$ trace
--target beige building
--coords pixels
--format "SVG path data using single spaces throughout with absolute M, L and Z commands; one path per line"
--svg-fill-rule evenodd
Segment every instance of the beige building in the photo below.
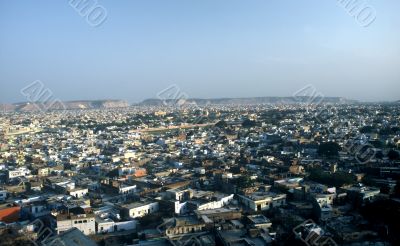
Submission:
M 244 196 L 246 195 L 238 195 L 239 199 L 241 202 L 243 204 L 248 208 L 254 211 L 264 211 L 274 207 L 278 207 L 286 204 L 286 194 L 278 194 L 267 192 L 254 192 L 254 193 Z
M 172 237 L 184 234 L 202 232 L 205 228 L 206 224 L 201 220 L 198 219 L 194 216 L 188 216 L 186 217 L 180 217 L 171 219 L 166 222 L 165 223 L 166 230 L 165 232 L 166 236 L 171 237 Z

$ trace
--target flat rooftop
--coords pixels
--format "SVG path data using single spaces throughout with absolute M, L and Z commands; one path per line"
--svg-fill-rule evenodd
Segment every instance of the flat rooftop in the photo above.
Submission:
M 260 224 L 271 223 L 271 221 L 263 215 L 254 215 L 250 216 L 247 216 L 247 218 L 255 224 Z

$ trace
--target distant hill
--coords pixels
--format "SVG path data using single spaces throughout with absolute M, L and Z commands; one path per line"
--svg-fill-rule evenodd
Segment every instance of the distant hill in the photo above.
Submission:
M 117 108 L 121 108 L 129 106 L 128 102 L 121 100 L 80 100 L 76 101 L 53 102 L 45 103 L 34 103 L 26 102 L 10 104 L 0 104 L 0 111 L 13 112 L 11 111 L 18 112 L 34 112 L 42 110 L 40 109 L 51 110 L 58 110 L 69 109 L 67 110 L 76 109 L 98 109 Z
M 321 103 L 319 102 L 328 103 L 339 103 L 343 104 L 356 103 L 358 101 L 346 99 L 341 97 L 327 97 L 319 98 L 321 97 L 312 98 L 305 96 L 295 97 L 260 97 L 238 98 L 228 98 L 206 99 L 188 99 L 184 102 L 189 104 L 191 103 L 199 105 L 210 105 L 208 104 L 216 105 L 228 105 L 233 104 L 242 105 L 267 104 L 284 104 L 307 103 Z M 164 104 L 169 105 L 179 104 L 176 100 L 168 99 L 169 100 L 153 99 L 146 99 L 137 105 L 160 106 Z

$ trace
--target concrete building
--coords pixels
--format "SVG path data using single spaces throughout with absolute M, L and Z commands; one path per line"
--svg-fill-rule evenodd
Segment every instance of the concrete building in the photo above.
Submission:
M 136 190 L 137 186 L 135 185 L 126 185 L 122 184 L 119 188 L 119 194 L 126 194 L 124 195 L 133 194 L 137 191 Z
M 115 222 L 112 220 L 108 218 L 104 219 L 102 219 L 98 217 L 95 218 L 96 233 L 102 233 L 107 232 L 109 233 L 114 232 L 114 228 Z
M 70 195 L 76 198 L 81 198 L 88 194 L 88 189 L 86 188 L 76 188 L 68 191 L 69 195 Z
M 57 217 L 57 227 L 56 229 L 58 234 L 59 234 L 68 230 L 72 228 L 76 228 L 86 235 L 88 235 L 95 234 L 96 230 L 95 223 L 95 215 L 93 214 L 80 214 L 76 215 L 70 214 L 59 214 Z
M 172 238 L 181 235 L 191 233 L 196 233 L 204 231 L 206 225 L 203 221 L 198 219 L 194 216 L 187 216 L 183 217 L 180 217 L 167 220 L 163 225 L 166 229 L 165 231 L 165 235 Z
M 258 215 L 251 215 L 247 216 L 247 218 L 252 226 L 256 227 L 257 228 L 262 228 L 267 229 L 271 227 L 272 226 L 272 222 L 267 218 L 264 215 L 260 214 Z
M 1 190 L 0 193 L 0 201 L 2 201 L 6 200 L 7 196 L 7 191 L 5 190 Z
M 264 211 L 269 209 L 273 207 L 278 207 L 286 204 L 286 194 L 277 194 L 269 192 L 255 192 L 249 195 L 238 195 L 240 202 L 243 204 L 248 208 L 253 211 Z
M 153 213 L 158 211 L 159 209 L 159 202 L 146 201 L 144 202 L 137 202 L 129 204 L 122 205 L 121 208 L 121 214 L 123 218 L 129 219 L 141 217 L 145 216 L 145 215 Z
M 14 179 L 14 178 L 26 176 L 30 174 L 31 173 L 30 170 L 25 167 L 21 167 L 13 170 L 8 170 L 8 179 Z

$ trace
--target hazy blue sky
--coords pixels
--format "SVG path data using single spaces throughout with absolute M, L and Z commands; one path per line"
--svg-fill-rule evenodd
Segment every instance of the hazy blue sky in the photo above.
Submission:
M 115 98 L 136 102 L 146 98 L 155 98 L 158 92 L 173 84 L 179 85 L 182 91 L 192 97 L 208 98 L 219 97 L 289 96 L 307 84 L 312 84 L 324 95 L 345 97 L 362 100 L 400 100 L 400 0 L 366 0 L 365 4 L 373 6 L 376 11 L 376 20 L 368 27 L 363 27 L 338 4 L 338 0 L 196 0 L 97 0 L 107 11 L 107 19 L 101 26 L 93 27 L 70 6 L 68 0 L 0 0 L 0 102 L 26 101 L 19 91 L 34 80 L 40 80 L 62 100 Z

